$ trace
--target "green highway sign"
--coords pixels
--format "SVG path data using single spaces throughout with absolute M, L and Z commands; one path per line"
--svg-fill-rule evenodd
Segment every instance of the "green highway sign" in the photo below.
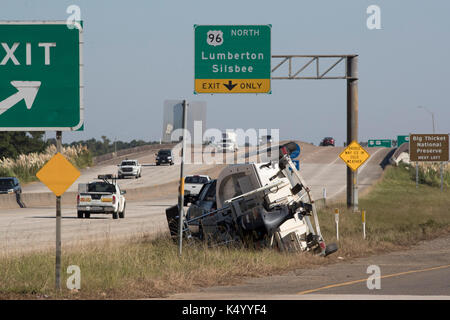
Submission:
M 368 147 L 384 147 L 391 148 L 392 146 L 392 140 L 388 139 L 371 139 L 373 140 L 368 140 Z
M 0 131 L 58 131 L 79 130 L 83 126 L 82 77 L 82 30 L 74 27 L 70 28 L 62 21 L 22 22 L 12 21 L 10 22 L 0 22 Z
M 194 93 L 271 93 L 271 25 L 194 25 L 195 47 L 195 74 Z
M 397 138 L 397 147 L 400 147 L 403 143 L 408 142 L 409 142 L 409 135 L 398 135 Z

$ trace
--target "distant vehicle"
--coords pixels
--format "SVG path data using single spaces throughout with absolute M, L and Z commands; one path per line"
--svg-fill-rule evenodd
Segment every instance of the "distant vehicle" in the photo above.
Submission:
M 335 141 L 333 137 L 325 137 L 320 144 L 320 146 L 335 146 Z
M 0 194 L 13 194 L 13 193 L 17 194 L 21 194 L 22 190 L 19 181 L 16 177 L 4 177 L 0 178 Z
M 126 159 L 121 162 L 122 163 L 118 165 L 118 178 L 121 179 L 128 176 L 134 176 L 137 180 L 137 178 L 141 177 L 142 167 L 139 163 L 138 160 L 130 160 Z
M 160 165 L 164 163 L 166 163 L 170 165 L 173 165 L 174 163 L 174 159 L 173 154 L 171 149 L 160 149 L 156 155 L 156 165 Z
M 100 175 L 98 177 L 99 181 L 95 181 L 88 183 L 81 183 L 78 185 L 77 206 L 77 218 L 90 218 L 90 214 L 112 214 L 113 219 L 124 218 L 125 214 L 126 200 L 124 196 L 126 192 L 125 190 L 120 190 L 120 188 L 112 174 Z
M 184 203 L 185 207 L 188 203 L 194 202 L 192 201 L 197 198 L 198 195 L 204 184 L 208 183 L 211 180 L 209 176 L 205 175 L 190 175 L 185 177 L 184 184 Z
M 273 140 L 271 135 L 265 135 L 261 136 L 259 140 L 259 144 L 262 145 L 272 143 Z
M 224 132 L 226 133 L 222 133 L 222 139 L 218 142 L 214 143 L 216 144 L 216 151 L 219 152 L 234 152 L 238 151 L 237 138 L 237 134 L 234 132 Z

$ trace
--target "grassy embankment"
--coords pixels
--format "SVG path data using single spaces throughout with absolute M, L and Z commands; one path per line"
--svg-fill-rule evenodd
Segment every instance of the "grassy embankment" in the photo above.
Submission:
M 450 233 L 450 192 L 448 188 L 442 192 L 436 187 L 421 185 L 417 190 L 407 168 L 387 168 L 382 180 L 372 188 L 371 192 L 360 200 L 360 208 L 367 211 L 367 240 L 362 240 L 361 214 L 351 212 L 343 205 L 337 205 L 341 209 L 340 218 L 340 251 L 326 258 L 315 257 L 308 253 L 300 254 L 295 253 L 287 254 L 269 250 L 254 250 L 223 248 L 185 247 L 181 260 L 177 255 L 177 247 L 166 235 L 156 239 L 148 238 L 139 238 L 125 244 L 119 245 L 114 241 L 74 248 L 63 247 L 63 288 L 68 275 L 64 272 L 69 265 L 78 265 L 81 270 L 81 291 L 75 292 L 64 289 L 58 293 L 54 291 L 54 251 L 3 257 L 0 258 L 0 298 L 108 298 L 129 298 L 162 297 L 171 293 L 190 290 L 196 287 L 203 286 L 231 284 L 239 282 L 243 277 L 279 274 L 296 269 L 335 262 L 338 256 L 349 259 L 370 254 L 405 248 L 419 241 Z M 320 210 L 319 215 L 323 235 L 327 242 L 335 242 L 334 206 Z
M 14 176 L 18 178 L 22 184 L 38 180 L 36 174 L 45 164 L 49 160 L 56 154 L 56 147 L 52 144 L 42 153 L 32 153 L 25 155 L 21 155 L 16 159 L 12 159 L 6 158 L 0 159 L 0 177 L 7 177 Z M 92 165 L 92 158 L 91 154 L 86 147 L 80 146 L 67 147 L 63 147 L 62 153 L 73 165 L 79 169 Z

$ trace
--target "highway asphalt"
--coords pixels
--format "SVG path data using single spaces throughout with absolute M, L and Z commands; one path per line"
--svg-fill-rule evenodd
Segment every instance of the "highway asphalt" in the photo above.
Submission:
M 169 297 L 170 299 L 215 300 L 237 300 L 241 299 L 258 300 L 333 300 L 337 299 L 346 300 L 370 299 L 409 300 L 422 300 L 426 299 L 439 300 L 450 300 L 450 236 L 422 242 L 407 250 L 394 252 L 346 261 L 336 263 L 311 269 L 301 269 L 286 275 L 247 279 L 242 285 L 206 288 L 194 292 L 177 294 Z M 379 267 L 380 274 L 375 275 L 371 266 Z M 374 285 L 379 278 L 379 288 L 369 285 Z

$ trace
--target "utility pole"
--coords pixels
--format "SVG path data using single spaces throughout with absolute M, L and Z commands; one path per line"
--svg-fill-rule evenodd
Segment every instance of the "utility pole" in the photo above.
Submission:
M 186 100 L 183 100 L 183 131 L 182 153 L 180 171 L 179 197 L 178 203 L 179 219 L 179 255 L 181 258 L 182 252 L 182 240 L 183 238 L 184 216 L 184 165 L 186 146 L 186 133 L 187 127 L 186 123 L 187 113 L 187 108 L 188 104 Z

